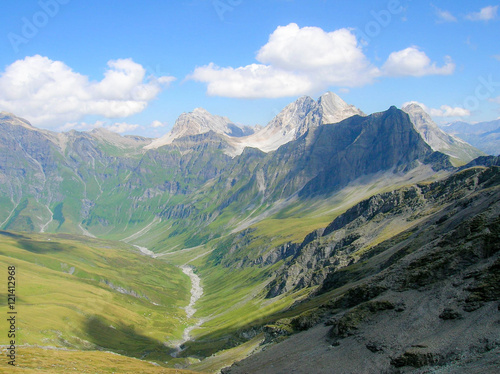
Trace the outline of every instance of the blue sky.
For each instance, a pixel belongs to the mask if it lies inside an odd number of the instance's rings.
[[[439,124],[461,119],[470,122],[498,119],[500,115],[500,30],[499,3],[494,1],[459,1],[375,0],[371,1],[317,0],[198,0],[185,1],[77,0],[34,0],[30,1],[3,1],[0,26],[0,109],[27,118],[34,126],[57,130],[87,130],[97,126],[105,126],[117,132],[157,137],[167,132],[181,113],[202,107],[215,114],[228,116],[232,121],[246,125],[265,124],[286,105],[302,95],[316,97],[331,90],[367,113],[385,110],[392,105],[400,106],[409,101],[421,102]]]

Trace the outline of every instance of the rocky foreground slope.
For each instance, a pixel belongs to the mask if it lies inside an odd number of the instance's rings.
[[[442,181],[417,185],[374,196],[353,207],[336,219],[325,229],[315,233],[289,258],[268,290],[268,297],[275,297],[286,291],[316,285],[316,291],[309,299],[262,328],[266,336],[265,344],[260,352],[221,371],[228,373],[496,373],[500,371],[500,192],[500,167],[492,166],[467,168]]]

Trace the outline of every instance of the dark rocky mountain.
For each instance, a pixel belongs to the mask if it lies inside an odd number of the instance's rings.
[[[500,293],[500,167],[471,167],[438,182],[419,184],[372,197],[356,205],[336,219],[325,229],[311,233],[289,256],[268,289],[268,297],[314,285],[317,290],[296,307],[296,314],[289,311],[261,328],[267,337],[258,353],[221,371],[225,373],[284,373],[288,372],[307,373],[314,366],[314,373],[420,373],[435,372],[458,373],[494,373],[498,372],[500,345],[499,305]]]

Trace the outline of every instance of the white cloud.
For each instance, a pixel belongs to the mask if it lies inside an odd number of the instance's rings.
[[[135,124],[131,124],[123,122],[110,124],[108,122],[99,120],[94,123],[78,122],[69,122],[64,125],[59,127],[57,130],[66,132],[71,130],[84,131],[90,131],[97,128],[103,128],[120,134],[138,129],[138,128],[142,126]]]
[[[168,124],[167,123],[156,120],[154,120],[150,125],[150,127],[155,128],[159,128],[164,127]]]
[[[224,68],[219,67],[211,63],[207,66],[196,68],[194,72],[187,78],[207,83],[207,94],[211,96],[219,96],[241,98],[272,98],[301,95],[303,93],[313,91],[313,84],[307,76],[274,68],[275,67],[259,64],[254,64],[243,67],[235,68],[230,67]]]
[[[35,126],[60,127],[61,123],[78,121],[87,115],[99,115],[109,118],[127,117],[143,111],[148,105],[161,91],[164,87],[175,79],[171,77],[145,77],[146,72],[144,68],[130,59],[112,60],[108,62],[108,67],[101,81],[91,81],[88,77],[75,72],[61,61],[54,61],[39,55],[35,55],[15,62],[7,67],[4,72],[0,74],[0,108],[28,118]]]
[[[93,129],[102,127],[106,126],[104,121],[96,121],[95,123],[77,122],[66,123],[66,124],[58,128],[58,130],[63,131],[77,130],[78,131],[89,131]]]
[[[327,32],[317,27],[308,27],[300,28],[295,22],[285,26],[280,26],[270,35],[268,43],[258,51],[256,58],[260,64],[252,64],[238,68],[228,67],[219,67],[212,63],[205,66],[196,68],[187,78],[206,83],[208,95],[244,98],[269,98],[293,96],[321,91],[332,85],[350,87],[363,85],[372,82],[379,74],[378,69],[372,65],[363,53],[355,35],[349,29],[342,29],[331,32]]]
[[[438,18],[438,22],[457,22],[457,18],[450,12],[446,10],[442,10],[436,7],[435,8],[436,14]]]
[[[129,132],[135,130],[140,127],[140,126],[136,124],[120,123],[114,123],[113,125],[105,127],[107,128],[105,129],[121,134],[127,132]]]
[[[268,43],[261,48],[256,57],[259,62],[288,71],[317,71],[317,69],[330,69],[334,67],[340,69],[334,76],[331,72],[329,78],[334,81],[344,80],[342,74],[346,71],[345,64],[354,64],[350,68],[361,72],[370,65],[359,46],[355,35],[349,29],[341,29],[331,32],[326,32],[317,27],[307,27],[301,28],[293,23],[286,26],[280,26],[270,35]]]
[[[453,107],[446,105],[442,105],[439,110],[433,109],[434,115],[433,113],[434,116],[443,117],[457,117],[470,116],[471,114],[469,110],[459,107]]]
[[[487,21],[495,19],[497,16],[497,12],[499,7],[498,5],[496,6],[489,6],[482,8],[479,12],[475,12],[471,13],[466,16],[466,19],[473,21]]]
[[[388,76],[412,76],[419,77],[427,75],[449,75],[454,72],[455,66],[450,57],[445,57],[445,63],[442,67],[438,67],[435,62],[433,63],[427,55],[416,47],[410,47],[403,50],[391,53],[382,68],[383,73]]]
[[[490,102],[492,102],[500,104],[500,96],[498,97],[489,99]]]
[[[452,74],[456,65],[447,57],[444,65],[439,67],[428,58],[426,54],[415,47],[392,53],[381,70],[370,62],[363,52],[362,48],[353,32],[345,28],[331,32],[327,32],[317,27],[300,27],[294,23],[284,26],[280,26],[271,34],[268,41],[257,53],[256,60],[260,63],[255,63],[240,67],[220,67],[212,63],[195,69],[187,78],[207,84],[207,95],[240,98],[274,98],[316,93],[334,86],[346,89],[371,83],[377,78],[383,76],[416,76]]]
[[[409,104],[416,104],[423,108],[425,112],[427,112],[430,116],[435,117],[461,117],[470,116],[471,114],[469,110],[459,107],[452,107],[448,105],[443,105],[438,109],[429,107],[422,103],[416,101],[412,101],[403,104],[403,107]]]

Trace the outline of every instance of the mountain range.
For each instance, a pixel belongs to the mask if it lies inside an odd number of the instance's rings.
[[[158,139],[118,135],[105,129],[59,133],[38,129],[22,118],[3,112],[0,117],[0,231],[7,252],[0,252],[0,261],[7,263],[13,259],[29,271],[25,299],[37,300],[36,272],[57,278],[62,286],[44,285],[55,298],[46,302],[67,320],[78,321],[53,331],[49,317],[39,322],[36,301],[26,303],[24,333],[26,345],[61,347],[82,351],[102,349],[164,365],[206,372],[310,372],[308,357],[315,357],[315,373],[332,373],[334,361],[342,373],[368,372],[375,366],[379,372],[405,372],[447,365],[453,370],[478,364],[487,373],[500,346],[496,309],[498,305],[498,234],[500,162],[438,127],[420,106],[414,104],[367,115],[330,92],[315,100],[305,95],[287,106],[263,128],[244,127],[200,108],[180,116],[169,133]],[[88,305],[79,305],[68,292],[68,283],[103,306],[99,314],[91,313]],[[137,267],[147,255],[144,272]],[[458,344],[457,336],[468,336]],[[120,320],[128,317],[133,325]]]
[[[500,121],[498,118],[497,120],[472,124],[464,122],[454,122],[441,126],[442,129],[448,133],[456,136],[464,140],[475,147],[490,155],[496,155],[500,153],[499,141],[500,139]]]

